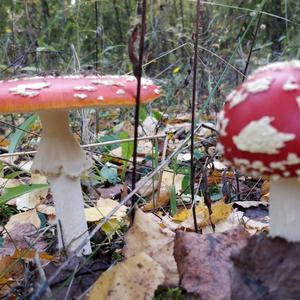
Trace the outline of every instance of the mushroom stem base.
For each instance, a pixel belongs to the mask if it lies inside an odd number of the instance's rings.
[[[49,179],[54,201],[57,219],[57,226],[59,246],[60,249],[65,248],[68,253],[73,253],[85,240],[86,244],[78,255],[86,255],[92,253],[89,241],[88,227],[87,226],[84,210],[83,199],[81,191],[80,178],[71,178],[65,175],[59,175],[61,176],[49,177]]]
[[[294,242],[299,242],[300,240],[300,184],[297,178],[291,178],[289,179],[283,179],[275,180],[271,181],[270,196],[270,235],[273,237],[278,236],[284,238],[289,241]]]

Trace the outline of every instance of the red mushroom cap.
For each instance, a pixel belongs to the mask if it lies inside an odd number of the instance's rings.
[[[60,110],[77,109],[89,107],[133,106],[136,102],[135,98],[137,87],[137,82],[135,77],[126,75],[120,76],[91,76],[73,75],[75,76],[45,77],[38,77],[15,79],[0,82],[0,112],[5,113],[53,110]],[[151,80],[143,78],[141,86],[141,103],[145,104],[152,101],[160,96],[160,91],[158,86],[154,85]]]
[[[220,134],[218,147],[224,154],[225,159],[233,163],[236,167],[253,176],[264,175],[272,175],[286,177],[300,177],[300,171],[300,61],[294,61],[288,62],[274,63],[259,69],[246,81],[231,93],[227,98],[227,102],[218,117],[218,123]]]

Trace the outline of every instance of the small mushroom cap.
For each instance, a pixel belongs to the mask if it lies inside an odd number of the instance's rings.
[[[78,109],[90,107],[108,107],[131,106],[135,105],[136,101],[135,97],[137,89],[137,81],[135,77],[126,75],[120,76],[91,76],[73,75],[75,76],[45,77],[35,77],[9,80],[0,82],[0,113],[26,112],[56,110],[61,110]],[[161,95],[159,87],[154,84],[151,80],[142,78],[141,91],[141,103],[148,103],[156,99]]]
[[[300,177],[300,171],[300,61],[296,61],[276,63],[260,68],[227,97],[227,102],[218,117],[218,125],[220,133],[218,148],[224,154],[224,158],[245,173],[253,176],[268,175],[272,175],[275,177]]]

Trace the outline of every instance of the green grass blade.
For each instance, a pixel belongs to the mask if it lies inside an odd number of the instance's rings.
[[[24,129],[22,130],[21,130],[17,129],[16,129],[15,133],[12,134],[9,139],[10,141],[9,149],[9,153],[13,153],[21,140],[24,136],[26,132],[24,131],[23,130],[28,130],[31,126],[36,120],[37,119],[37,115],[35,114],[33,114],[22,123],[19,127],[20,129]]]
[[[20,185],[15,187],[9,188],[5,188],[3,193],[0,197],[0,205],[2,205],[9,201],[10,200],[30,192],[38,190],[50,188],[48,184],[29,184],[27,185]]]

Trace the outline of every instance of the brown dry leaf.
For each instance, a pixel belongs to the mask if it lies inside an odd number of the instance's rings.
[[[134,256],[142,252],[146,253],[162,266],[164,270],[165,278],[164,284],[168,286],[176,286],[179,280],[176,262],[173,255],[174,241],[174,233],[170,232],[164,232],[162,228],[153,220],[150,213],[148,214],[144,213],[139,209],[137,209],[135,215],[134,222],[125,237],[125,241],[124,254],[126,258]]]
[[[24,212],[11,216],[8,222],[5,227],[5,229],[9,232],[13,230],[19,226],[19,225],[26,224],[32,224],[36,229],[40,228],[41,224],[41,222],[36,210],[34,209]]]
[[[209,174],[208,179],[208,185],[215,185],[221,183],[222,179],[222,173],[219,171],[215,169]]]
[[[210,175],[209,173],[208,180],[208,185],[215,185],[221,183],[222,179],[222,172],[221,172],[216,169],[214,169]],[[232,172],[226,172],[226,177],[229,178],[234,178],[234,173]]]
[[[108,198],[112,199],[117,197],[122,193],[124,189],[124,185],[122,184],[117,184],[107,188],[98,188],[97,191],[101,194],[101,198],[103,198],[108,199]]]
[[[187,292],[193,294],[196,299],[206,299],[231,300],[231,277],[230,273],[232,269],[233,264],[229,257],[235,252],[239,250],[247,244],[248,234],[243,228],[239,228],[224,233],[210,234],[200,234],[189,232],[176,231],[174,254],[177,263],[181,281],[180,286],[184,288]]]
[[[149,256],[142,252],[135,256],[133,256],[120,263],[103,273],[95,283],[92,288],[88,300],[131,300],[133,299],[138,300],[149,300],[153,299],[154,293],[158,286],[164,282],[164,274],[160,265]]]
[[[0,147],[6,148],[10,145],[10,141],[7,139],[2,135],[0,135]]]
[[[177,115],[176,113],[176,118],[171,119],[167,121],[167,124],[180,124],[188,121],[189,123],[191,119],[191,116],[188,114],[178,113]]]
[[[161,189],[158,200],[156,199],[157,195],[156,193],[155,196],[154,196],[156,200],[155,203],[155,209],[162,207],[169,204],[170,202],[170,190],[162,189]],[[150,211],[154,209],[154,204],[152,200],[146,204],[143,208],[143,211]]]
[[[8,256],[7,255],[0,258],[0,297],[11,290],[12,287],[19,284],[18,280],[23,278],[24,274],[24,270],[23,261],[33,261],[35,257],[36,251],[32,249],[18,249],[13,252],[13,254]],[[46,253],[47,252],[42,252],[38,254],[42,261],[54,261],[55,257]]]
[[[32,249],[17,249],[13,255],[11,257],[15,258],[16,259],[21,259],[21,258],[27,261],[33,261],[35,257],[36,253],[36,250]],[[43,261],[55,261],[56,259],[56,257],[47,253],[42,251],[43,252],[38,252],[38,254],[39,258]]]
[[[10,256],[4,256],[0,258],[0,296],[1,298],[12,288],[18,284],[17,281],[18,279],[24,276],[24,268],[22,262],[22,261]]]
[[[9,230],[9,234],[5,234],[4,237],[3,248],[7,251],[11,250],[10,254],[14,251],[16,247],[21,249],[25,249],[29,247],[29,245],[35,244],[34,245],[36,250],[41,251],[42,251],[47,247],[47,243],[46,242],[43,238],[42,236],[37,234],[37,229],[34,225],[30,223],[26,223],[22,224],[18,223],[18,225]]]
[[[257,299],[270,300],[295,299],[300,299],[300,262],[299,258],[300,248],[300,243],[294,243],[278,237],[274,238],[269,237],[264,234],[261,234],[250,237],[246,247],[233,254],[232,258],[234,265],[231,280],[232,291],[231,300],[238,300],[240,299],[247,300]]]
[[[270,180],[267,178],[263,178],[265,179],[261,187],[261,200],[267,202],[269,201],[270,187]]]

